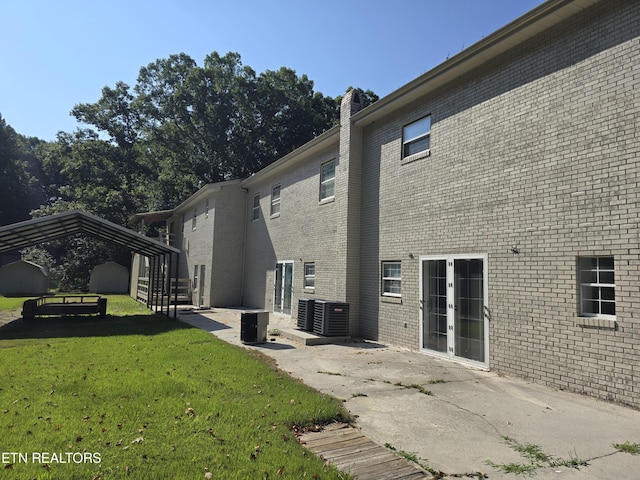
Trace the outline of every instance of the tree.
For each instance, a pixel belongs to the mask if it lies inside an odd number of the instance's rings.
[[[27,148],[28,145],[32,145],[29,140],[15,132],[13,128],[7,124],[0,114],[0,224],[5,225],[28,219],[30,210],[40,199],[38,193],[37,183],[30,173],[30,170],[37,170],[37,162]]]

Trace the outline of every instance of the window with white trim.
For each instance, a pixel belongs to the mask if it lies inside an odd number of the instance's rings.
[[[209,216],[209,199],[206,199],[205,206],[205,218],[208,218]]]
[[[333,160],[322,164],[321,168],[320,181],[320,199],[321,201],[326,199],[333,198],[335,194],[335,168],[336,164],[335,160]]]
[[[381,274],[382,272],[381,286],[382,296],[386,296],[401,297],[401,261],[386,261],[382,263]]]
[[[271,200],[271,206],[270,215],[273,216],[279,215],[280,211],[280,204],[281,188],[280,184],[279,184],[272,187]]]
[[[615,316],[615,292],[614,269],[614,258],[611,256],[595,256],[593,257],[580,257],[578,260],[580,291],[580,314],[583,316],[603,316],[610,317]]]
[[[304,289],[315,289],[315,262],[309,262],[304,264]]]
[[[404,158],[424,152],[427,152],[430,148],[431,115],[428,115],[403,127],[403,135],[402,158]]]
[[[192,222],[192,230],[196,230],[197,220],[197,208],[194,208]]]
[[[260,194],[257,194],[253,196],[252,210],[252,220],[254,221],[259,219],[260,217]]]

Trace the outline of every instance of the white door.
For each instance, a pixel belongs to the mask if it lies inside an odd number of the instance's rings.
[[[451,256],[421,258],[421,347],[424,351],[478,365],[488,368],[489,364],[488,339],[488,316],[487,259],[486,255],[455,255]]]
[[[205,303],[205,266],[203,263],[200,267],[199,289],[199,301],[198,306],[201,307],[206,306]]]
[[[274,294],[274,312],[278,312],[291,315],[292,311],[293,277],[293,261],[287,261],[285,262],[277,262],[275,271]]]

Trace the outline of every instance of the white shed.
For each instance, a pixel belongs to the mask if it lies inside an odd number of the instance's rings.
[[[49,275],[45,268],[29,261],[21,260],[8,264],[0,268],[0,294],[5,295],[42,295],[47,293],[49,286]]]
[[[97,266],[91,271],[90,278],[89,290],[94,293],[127,293],[129,289],[129,273],[127,268],[117,263],[110,261]]]

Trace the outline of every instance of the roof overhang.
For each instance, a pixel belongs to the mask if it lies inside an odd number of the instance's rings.
[[[191,208],[203,199],[210,195],[220,191],[224,188],[232,186],[239,186],[241,182],[240,178],[239,179],[230,180],[207,184],[202,187],[196,192],[176,207],[174,209],[171,213],[177,213]]]
[[[387,115],[410,104],[425,95],[463,75],[512,48],[583,10],[602,0],[547,0],[532,10],[513,21],[395,91],[352,116],[352,122],[362,127],[366,126]]]
[[[151,212],[139,213],[133,215],[129,218],[128,223],[129,225],[133,226],[137,225],[142,222],[147,225],[154,223],[163,221],[170,217],[173,213],[173,210],[163,210],[161,211],[155,211]]]
[[[42,243],[78,234],[84,234],[121,246],[141,255],[150,257],[175,253],[179,254],[180,250],[116,224],[80,210],[75,210],[34,219],[0,227],[0,253],[21,249]]]

